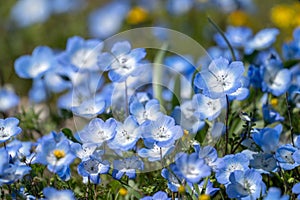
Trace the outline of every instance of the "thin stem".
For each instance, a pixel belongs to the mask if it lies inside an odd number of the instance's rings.
[[[160,146],[160,159],[162,167],[163,169],[164,167],[163,159],[162,152],[162,148]]]
[[[229,119],[230,105],[228,96],[226,94],[226,105],[227,103],[226,110],[225,125],[225,151],[224,155],[226,155],[228,150],[228,144],[229,136],[229,132],[228,123]]]
[[[85,198],[88,199],[89,195],[89,187],[90,183],[90,179],[88,176],[88,181],[85,194]]]
[[[207,17],[210,24],[211,23],[212,25],[222,37],[225,41],[230,51],[232,58],[233,61],[236,61],[236,59],[233,48],[229,41],[222,30],[221,29],[210,17]]]
[[[6,142],[2,143],[4,144],[4,148],[6,151]]]
[[[292,116],[291,107],[288,101],[288,92],[286,92],[285,96],[287,108],[287,110],[289,121],[291,135],[292,145],[295,146],[294,141],[294,134],[292,122]]]
[[[125,85],[125,111],[126,115],[125,118],[129,115],[128,100],[128,92],[127,81],[126,79],[124,83]]]

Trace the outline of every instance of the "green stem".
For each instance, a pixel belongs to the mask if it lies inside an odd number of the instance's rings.
[[[295,146],[294,141],[294,131],[292,123],[292,116],[291,107],[288,101],[288,92],[286,92],[285,97],[287,109],[288,116],[290,128],[291,135],[292,145]]]
[[[229,49],[232,56],[233,61],[236,61],[236,59],[233,48],[229,41],[222,30],[221,29],[210,17],[207,17],[210,24],[211,23],[212,25],[222,37],[225,41]]]

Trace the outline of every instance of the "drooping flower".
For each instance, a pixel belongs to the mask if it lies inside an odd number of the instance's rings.
[[[233,93],[241,87],[241,83],[240,80],[244,72],[244,67],[243,63],[239,61],[235,61],[230,63],[227,59],[221,57],[221,58],[216,59],[211,62],[207,69],[203,70],[196,75],[194,82],[195,86],[201,90],[204,95],[214,99],[220,98]]]
[[[143,69],[140,62],[146,55],[145,49],[141,48],[131,49],[131,45],[128,41],[124,41],[122,42],[118,42],[114,44],[111,50],[111,53],[105,53],[101,54],[98,58],[98,64],[101,70],[105,71],[109,71],[108,75],[111,81],[116,82],[123,82],[130,76],[136,76],[140,75]]]

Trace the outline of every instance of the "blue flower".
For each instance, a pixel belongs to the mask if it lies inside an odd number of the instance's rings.
[[[289,198],[289,196],[287,195],[282,195],[281,197],[281,190],[278,188],[274,187],[270,187],[268,190],[267,194],[264,198],[263,200],[288,200]]]
[[[98,71],[99,69],[97,65],[97,59],[100,54],[103,47],[103,43],[99,40],[95,39],[84,40],[84,39],[78,36],[75,36],[68,39],[67,46],[65,51],[59,55],[58,60],[60,62],[64,65],[70,65],[75,68],[74,69],[82,71],[88,70],[91,71]]]
[[[146,196],[140,199],[141,200],[171,200],[171,198],[168,198],[168,197],[167,193],[162,191],[159,191],[154,194],[152,195],[154,196]]]
[[[57,64],[56,61],[55,56],[51,49],[49,47],[45,46],[39,46],[34,49],[31,56],[29,55],[24,55],[20,57],[15,61],[14,66],[16,72],[19,77],[24,78],[30,79],[42,77],[46,72],[52,68]]]
[[[260,68],[255,66],[256,65],[250,65],[248,69],[248,77],[250,81],[250,85],[254,87],[255,88],[261,88],[262,82],[263,81],[262,78],[260,71]]]
[[[289,144],[287,144],[278,148],[276,152],[276,158],[279,163],[280,167],[285,170],[291,170],[300,165],[300,163],[295,162],[293,155],[298,149]]]
[[[19,127],[18,128],[19,120],[17,118],[11,117],[10,118],[2,119],[0,119],[0,143],[6,142],[6,141],[22,132],[21,131],[23,130]]]
[[[85,143],[81,145],[82,144],[76,143],[72,143],[71,146],[71,150],[76,156],[82,160],[90,159],[91,154],[92,156],[95,151],[97,147],[97,145],[92,143]]]
[[[40,140],[36,150],[37,153],[33,163],[39,163],[45,165],[46,165],[50,172],[57,173],[62,179],[67,180],[70,178],[70,174],[69,165],[74,161],[75,157],[71,151],[70,146],[70,141],[64,137],[63,133],[59,133],[59,134],[61,138],[56,138],[53,134],[49,136],[45,137],[45,136]]]
[[[183,57],[175,55],[173,56],[169,56],[164,59],[164,64],[171,69],[183,75],[187,75],[186,76],[190,75],[194,72],[196,68],[192,63],[192,57],[188,55],[184,55]]]
[[[210,98],[200,93],[193,96],[193,105],[195,109],[196,107],[195,114],[197,117],[198,115],[200,119],[203,120],[207,119],[211,121],[218,117],[220,114],[223,108],[226,104],[226,101],[224,97],[215,99],[211,98]]]
[[[111,36],[119,31],[119,30],[122,26],[122,22],[130,8],[128,2],[126,1],[114,1],[94,11],[89,15],[88,22],[88,28],[90,33],[93,37],[97,37],[102,39],[106,39],[107,37]]]
[[[249,170],[249,159],[242,153],[237,153],[239,154],[231,155],[227,155],[222,158],[221,159],[219,163],[218,163],[216,175],[215,175],[218,182],[222,184],[228,184],[229,182],[229,177],[231,173],[237,170],[246,171],[248,168]]]
[[[198,183],[201,179],[206,177],[210,175],[211,174],[211,170],[209,166],[205,164],[205,163],[204,159],[200,158],[199,157],[197,153],[193,153],[189,155],[185,153],[180,153],[176,155],[176,157],[175,164],[171,164],[170,167],[175,174],[180,177],[185,179],[187,181],[193,183]]]
[[[61,13],[75,11],[81,9],[85,7],[85,3],[87,3],[83,0],[52,0],[50,1],[52,10],[53,13]]]
[[[206,180],[201,181],[198,185],[196,185],[197,188],[198,186],[198,190],[194,188],[195,186],[189,184],[195,194],[199,199],[204,188],[205,183],[206,185],[205,192],[203,192],[207,195],[212,196],[216,194],[216,192],[220,190],[220,188],[215,188],[213,187],[213,183],[208,179],[206,183]],[[200,191],[200,193],[196,192],[199,191]]]
[[[197,104],[195,104],[193,100],[189,100],[184,102],[179,106],[181,107],[177,106],[174,109],[174,110],[171,115],[175,120],[176,124],[178,124],[185,130],[192,134],[196,134],[198,130],[202,129],[204,127],[205,123],[204,121],[201,121],[196,113],[196,112],[198,108]]]
[[[155,120],[157,121],[152,121],[148,124],[150,125],[146,125],[142,128],[144,129],[142,134],[143,138],[146,143],[155,143],[160,147],[167,147],[174,144],[175,140],[179,139],[183,134],[183,132],[180,126],[176,125],[175,124],[175,120],[171,117],[165,115]]]
[[[299,27],[295,29],[293,33],[293,38],[294,40],[288,43],[283,44],[282,51],[284,58],[288,60],[291,59],[300,59],[300,29]]]
[[[164,168],[164,170],[163,168],[161,174],[168,182],[168,187],[172,192],[176,192],[178,191],[178,187],[180,187],[181,183],[183,180],[181,178],[174,174],[174,172],[170,172],[168,169]]]
[[[28,174],[31,169],[31,168],[26,165],[18,160],[15,162],[12,161],[11,158],[10,154],[8,152],[5,148],[1,148],[0,151],[0,158],[1,156],[0,165],[0,186],[4,185],[5,184],[9,184],[13,183],[18,180],[21,179],[24,175]]]
[[[254,131],[252,131],[252,137],[255,143],[266,153],[273,153],[276,151],[279,144],[279,138],[282,131],[282,126],[283,125],[279,124],[273,128],[268,128],[268,127],[261,129],[254,129]]]
[[[124,174],[130,179],[135,179],[136,175],[136,170],[143,170],[144,168],[144,164],[138,157],[134,156],[132,157],[126,158],[118,160],[114,160],[113,165],[114,169],[113,170],[113,174],[112,174],[115,179],[121,179]]]
[[[262,85],[262,91],[265,92],[269,92],[273,94],[275,96],[279,96],[286,92],[291,84],[292,75],[289,69],[287,69],[283,68],[283,64],[280,60],[269,58],[265,63],[260,69],[261,76],[263,80]]]
[[[146,55],[145,49],[141,48],[139,48],[131,50],[131,45],[128,41],[124,41],[122,42],[118,42],[114,44],[111,50],[111,53],[105,53],[101,54],[98,58],[98,64],[101,70],[108,71],[110,71],[108,75],[111,81],[116,82],[122,82],[126,80],[129,76],[136,76],[140,75],[143,69],[140,62]]]
[[[268,28],[266,29],[260,30],[246,45],[246,51],[245,49],[246,54],[250,54],[255,50],[263,50],[268,48],[276,41],[276,37],[279,33],[279,30],[274,28]]]
[[[16,95],[14,91],[9,88],[4,88],[6,87],[1,88],[0,86],[0,112],[5,112],[14,107],[18,105],[20,100],[20,98]]]
[[[59,199],[70,200],[74,200],[76,199],[74,193],[70,190],[58,190],[52,187],[47,187],[43,189],[43,193],[46,198],[46,200],[55,200]]]
[[[150,146],[146,148],[140,148],[142,149],[138,150],[138,154],[140,157],[147,158],[151,162],[153,162],[161,160],[161,158],[163,158],[168,155],[174,150],[175,146],[173,145],[166,147],[160,147],[155,144],[152,146]]]
[[[160,106],[159,101],[155,99],[152,99],[146,102],[141,102],[137,100],[134,100],[130,105],[130,112],[136,119],[140,125],[147,121],[151,120],[154,121],[162,115],[162,114],[160,110]]]
[[[192,8],[194,1],[192,0],[168,0],[167,3],[167,9],[171,14],[175,15],[179,15],[183,14],[187,12]]]
[[[297,199],[300,199],[300,183],[297,183],[293,186],[292,191],[294,194],[298,194]]]
[[[81,175],[83,177],[83,181],[84,183],[88,183],[89,179],[93,184],[98,184],[101,182],[100,178],[100,174],[107,174],[110,168],[110,163],[107,161],[103,161],[97,156],[93,156],[93,154],[90,158],[83,161],[78,165],[77,170],[80,176]]]
[[[256,169],[258,172],[263,173],[267,173],[274,172],[277,168],[277,161],[274,155],[269,153],[257,153],[251,152],[250,163],[250,167]],[[246,150],[242,152],[246,154],[245,151],[248,151]]]
[[[199,144],[194,144],[195,153],[197,153],[199,157],[199,158],[204,159],[205,163],[209,166],[214,170],[215,170],[217,165],[220,160],[218,157],[218,156],[217,152],[215,148],[211,146],[204,146],[202,149]]]
[[[230,182],[226,189],[226,193],[227,193],[229,198],[235,198],[239,199],[244,200],[258,199],[261,195],[265,193],[265,189],[266,187],[263,181],[262,182],[262,177],[259,173],[254,170],[248,169],[250,170],[245,171],[237,170],[231,173],[229,178]]]
[[[233,93],[242,86],[240,80],[244,72],[244,66],[242,62],[236,61],[229,63],[227,59],[221,57],[212,61],[208,68],[202,71],[196,75],[194,82],[195,86],[201,90],[203,94],[211,98],[215,99],[220,98]]]
[[[232,46],[232,47],[237,48],[243,48],[248,41],[252,35],[252,30],[246,27],[238,27],[229,26],[226,30],[225,35],[228,40]],[[216,35],[215,33],[214,39],[218,45],[219,46],[223,48],[228,48],[228,46],[227,44],[221,35],[222,34],[217,33]]]
[[[84,129],[78,132],[80,139],[83,143],[92,143],[96,144],[100,146],[106,141],[112,140],[116,133],[115,129],[116,127],[116,121],[112,118],[109,119],[104,122],[103,120],[99,118],[94,118],[96,119],[91,120],[88,125],[84,127]]]
[[[135,146],[141,135],[141,132],[139,128],[139,124],[138,123],[134,117],[130,115],[125,119],[124,123],[118,122],[115,130],[116,132],[114,137],[108,144],[108,146],[112,149],[120,149],[118,150],[126,151],[131,149]]]
[[[79,105],[73,106],[71,107],[71,111],[76,115],[85,118],[90,119],[95,117],[100,114],[104,112],[106,107],[105,100],[101,99],[98,100],[94,99],[89,99],[85,101],[84,101]]]
[[[271,105],[264,104],[262,107],[263,116],[264,120],[265,121],[270,124],[276,122],[284,121],[284,117],[281,116],[278,112],[273,109]]]
[[[46,0],[38,0],[40,1],[32,0],[20,0],[22,1],[17,1],[17,2],[14,6],[11,11],[11,18],[15,21],[16,21],[18,26],[23,27],[25,27],[36,23],[40,23],[44,22],[50,17],[51,11],[50,1]]]

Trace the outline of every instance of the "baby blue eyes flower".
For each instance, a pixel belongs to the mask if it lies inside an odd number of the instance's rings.
[[[200,117],[199,118],[202,120],[208,119],[209,120],[213,120],[219,116],[224,106],[225,104],[226,106],[226,101],[224,97],[215,99],[210,98],[200,93],[193,96],[193,104],[196,109],[195,111],[195,115]]]
[[[300,199],[300,183],[297,183],[293,186],[292,191],[294,194],[298,194],[297,199]]]
[[[300,28],[296,28],[293,33],[293,41],[292,41],[289,43],[284,44],[282,48],[282,52],[285,59],[300,59]]]
[[[220,159],[222,160],[218,163],[216,171],[217,171],[216,174],[217,181],[222,184],[228,184],[229,182],[229,177],[231,173],[237,170],[241,170],[244,171],[248,169],[249,169],[249,160],[246,156],[246,155],[242,153],[239,153],[235,155],[227,155]]]
[[[91,35],[98,38],[105,39],[110,36],[111,36],[119,31],[119,30],[122,26],[122,22],[130,8],[128,2],[126,1],[115,1],[113,2],[108,4],[94,11],[89,15],[88,24],[88,28]]]
[[[54,54],[50,48],[45,46],[39,46],[34,49],[31,56],[29,55],[25,55],[20,57],[15,61],[14,66],[16,72],[19,77],[24,78],[30,79],[42,77],[45,73],[56,65],[55,55]]]
[[[15,118],[11,117],[10,118],[2,119],[0,119],[0,143],[1,143],[5,142],[11,138],[21,133],[22,129],[18,126],[19,122],[19,120]]]
[[[173,144],[174,144],[175,140],[179,139],[183,134],[183,131],[180,126],[176,125],[175,124],[175,120],[171,117],[165,115],[155,120],[157,121],[152,121],[147,125],[146,125],[142,128],[144,129],[142,135],[146,143],[150,143],[154,144],[155,143],[160,147],[167,147]]]
[[[276,59],[269,59],[266,63],[266,64],[261,67],[261,73],[263,81],[262,84],[262,91],[267,92],[269,92],[276,96],[279,96],[286,92],[291,84],[292,75],[289,69],[285,69],[280,61]]]
[[[108,144],[108,146],[112,149],[119,149],[123,151],[126,151],[131,149],[135,146],[141,135],[141,131],[139,130],[139,126],[136,120],[133,116],[130,116],[125,119],[124,123],[117,122],[117,125],[115,130],[116,132],[114,138]]]
[[[37,0],[20,0],[15,4],[11,11],[11,18],[15,21],[16,21],[18,26],[23,27],[24,27],[37,23],[45,22],[50,16],[51,12],[51,8],[50,3],[52,1],[44,0],[35,1]]]
[[[272,128],[268,128],[268,127],[261,129],[254,129],[254,131],[252,133],[252,137],[255,143],[266,153],[273,153],[276,151],[279,144],[279,138],[283,128],[281,124],[280,124]]]
[[[114,169],[113,170],[113,177],[117,179],[121,179],[124,174],[130,179],[134,179],[136,176],[136,170],[143,170],[144,168],[144,163],[137,157],[133,156],[133,157],[121,159],[119,160],[114,160],[113,165]]]
[[[293,155],[298,149],[289,144],[287,144],[278,148],[276,152],[276,158],[279,163],[280,167],[285,170],[291,170],[300,165],[300,163],[297,163],[295,160]]]
[[[288,200],[289,198],[289,196],[287,195],[282,195],[281,197],[281,190],[278,188],[274,187],[270,187],[268,191],[266,196],[265,196],[263,200]]]
[[[116,125],[117,125],[115,120],[111,118],[105,121],[105,123],[102,119],[98,118],[95,118],[82,130],[78,132],[79,137],[82,142],[85,143],[92,143],[96,144],[100,146],[105,142],[110,140],[114,137],[116,133],[115,131]]]
[[[92,183],[97,184],[99,184],[101,180],[100,179],[100,174],[104,174],[108,173],[109,169],[110,169],[110,165],[108,161],[102,161],[101,159],[97,158],[94,156],[90,156],[90,158],[81,162],[78,166],[77,168],[79,175],[81,175],[83,177],[83,181],[84,183],[88,183],[89,179]]]
[[[147,159],[151,162],[162,160],[160,159],[163,158],[167,155],[169,154],[174,150],[175,146],[173,145],[172,145],[168,147],[160,147],[155,144],[151,147],[145,148],[143,148],[138,151],[138,155],[141,157],[145,158],[149,158]]]
[[[232,173],[231,174],[229,178],[230,182],[226,189],[226,193],[227,193],[229,198],[235,198],[243,200],[247,200],[256,199],[260,197],[260,195],[265,193],[265,187],[266,187],[262,180],[262,176],[257,172],[254,170],[240,171],[242,170],[237,170]]]
[[[258,32],[246,45],[246,54],[250,54],[255,50],[263,50],[268,48],[276,41],[276,37],[279,33],[279,30],[274,28],[267,28],[269,29],[264,29]]]
[[[65,65],[71,65],[76,70],[84,71],[85,70],[94,71],[98,71],[99,69],[97,65],[97,59],[100,54],[103,47],[103,43],[99,40],[93,39],[85,40],[82,38],[78,36],[74,36],[74,37],[68,39],[66,50],[66,51],[61,54],[58,58],[59,59],[57,60]]]
[[[1,88],[0,86],[0,112],[5,112],[14,107],[18,105],[20,100],[20,98],[16,95],[14,91],[9,88],[4,88],[6,87]]]
[[[237,27],[229,26],[226,31],[225,34],[231,45],[235,48],[243,48],[248,41],[252,35],[252,30],[246,27]],[[218,45],[219,46],[223,48],[228,48],[228,46],[224,39],[223,38],[218,32],[214,37],[215,40]]]
[[[264,104],[262,107],[263,116],[264,120],[265,121],[270,124],[276,122],[284,121],[284,117],[283,117],[276,111],[271,107],[271,105]]]
[[[240,81],[244,72],[244,66],[242,62],[236,61],[229,64],[229,61],[226,59],[221,57],[212,61],[208,68],[202,71],[196,75],[194,82],[195,86],[201,90],[203,94],[213,99],[224,97],[225,95],[229,95],[233,93],[242,86]]]
[[[47,187],[43,189],[43,193],[46,198],[46,200],[55,200],[59,199],[68,200],[74,200],[76,199],[75,196],[71,190],[56,190],[55,188],[51,187]]]
[[[133,49],[131,51],[131,45],[128,41],[124,41],[122,42],[118,42],[114,44],[111,50],[111,53],[105,53],[101,54],[98,58],[98,64],[101,70],[105,71],[109,71],[108,75],[111,81],[116,82],[122,82],[126,80],[129,76],[137,76],[141,73],[142,67],[140,62],[146,55],[145,49],[141,48]]]
[[[177,154],[175,160],[176,158],[175,164],[171,164],[170,167],[175,174],[182,178],[186,179],[186,181],[193,183],[198,183],[201,179],[206,177],[210,175],[211,174],[211,170],[209,166],[205,164],[205,161],[201,158],[199,158],[198,154],[194,153],[193,153],[189,155],[185,153],[180,153],[178,154]]]
[[[168,198],[168,197],[167,193],[162,191],[160,191],[156,192],[153,196],[147,196],[140,199],[141,200],[169,200],[172,198]]]
[[[145,103],[143,103],[137,100],[134,100],[130,105],[130,112],[136,119],[140,125],[147,121],[151,120],[153,121],[160,117],[162,114],[160,110],[160,106],[159,101],[155,99],[151,99]]]

